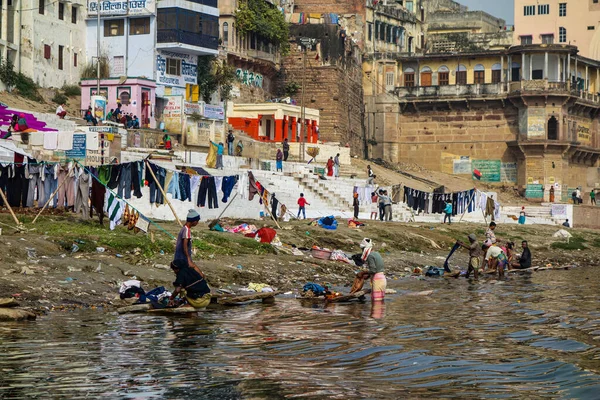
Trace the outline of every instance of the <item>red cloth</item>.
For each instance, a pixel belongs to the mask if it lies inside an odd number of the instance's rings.
[[[329,159],[327,163],[327,175],[329,176],[333,176],[333,169],[334,163],[332,159]]]
[[[304,197],[300,197],[297,202],[300,207],[305,207],[305,206],[307,203],[306,199]]]
[[[274,229],[266,227],[262,227],[258,231],[254,233],[250,233],[245,235],[247,237],[256,237],[257,234],[260,238],[261,243],[271,243],[275,237],[277,233]]]

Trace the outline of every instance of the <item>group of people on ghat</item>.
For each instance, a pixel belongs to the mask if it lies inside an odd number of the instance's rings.
[[[495,236],[496,222],[491,222],[485,234],[486,240],[480,245],[475,234],[468,235],[469,244],[459,241],[456,243],[469,251],[469,262],[466,277],[468,278],[472,272],[477,280],[481,270],[491,274],[497,272],[499,277],[503,277],[505,270],[516,269],[526,269],[531,267],[532,257],[527,241],[522,241],[521,245],[522,251],[520,255],[516,256],[515,244],[508,240],[503,246],[500,240]]]

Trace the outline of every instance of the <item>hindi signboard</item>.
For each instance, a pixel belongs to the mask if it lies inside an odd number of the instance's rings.
[[[86,133],[82,134],[73,134],[73,145],[71,150],[65,150],[65,157],[70,160],[78,160],[78,161],[86,159]]]
[[[87,12],[88,16],[97,15],[99,8],[101,15],[138,15],[155,14],[156,10],[156,5],[154,0],[108,0],[106,1],[88,1],[88,8]]]

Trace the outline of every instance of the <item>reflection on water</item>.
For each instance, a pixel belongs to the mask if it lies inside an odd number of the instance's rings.
[[[196,399],[363,398],[447,397],[456,398],[598,398],[600,391],[600,317],[598,287],[600,279],[592,268],[568,271],[550,271],[529,276],[511,277],[508,281],[471,283],[464,280],[403,281],[395,285],[399,292],[435,289],[431,296],[389,296],[385,304],[307,305],[292,299],[282,300],[273,305],[258,305],[209,311],[194,318],[107,314],[97,311],[55,313],[36,322],[5,324],[0,329],[0,398],[62,397],[77,398],[192,398]]]

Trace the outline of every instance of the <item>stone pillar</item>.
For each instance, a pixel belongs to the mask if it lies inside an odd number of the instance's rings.
[[[528,79],[528,80],[532,80],[533,62],[533,54],[530,54],[529,60]]]
[[[570,74],[570,66],[571,68],[570,60],[571,62],[570,52],[567,57],[567,72],[565,81],[567,84],[567,89],[570,89],[570,81],[571,83]]]
[[[522,53],[522,61],[520,71],[521,71],[521,75],[519,80],[524,80],[525,76],[524,70],[525,66],[525,61],[526,57],[524,53]]]
[[[504,85],[506,81],[504,73],[504,56],[502,55],[500,56],[501,76],[501,85],[500,92],[502,93],[504,89]]]
[[[279,119],[275,119],[274,130],[275,128],[274,137],[274,141],[277,142],[282,142],[283,140],[283,134],[284,120]]]
[[[512,80],[512,57],[510,54],[508,57],[508,69],[507,74],[509,85]]]
[[[544,79],[548,79],[548,67],[549,65],[548,60],[549,62],[548,56],[548,52],[545,52],[544,55],[544,68],[543,77]]]
[[[560,55],[557,55],[557,82],[560,82],[561,80],[561,60]]]
[[[578,74],[578,59],[576,55],[575,60],[575,68],[574,72],[575,80],[575,84],[577,85]],[[577,87],[576,85],[576,89]]]
[[[291,142],[296,142],[297,134],[297,118],[295,117],[290,117],[290,119],[292,126],[292,135]]]
[[[585,91],[589,91],[589,72],[588,65],[586,65],[585,76],[585,80],[584,89]]]

